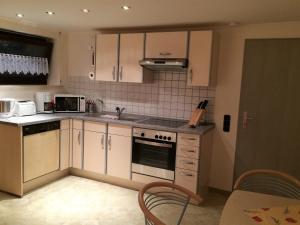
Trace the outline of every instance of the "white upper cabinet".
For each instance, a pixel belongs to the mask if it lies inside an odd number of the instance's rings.
[[[182,31],[180,32],[159,32],[147,33],[146,36],[146,41],[145,58],[186,58],[187,56],[187,48],[188,32],[186,31]]]
[[[144,33],[132,33],[128,34],[121,34],[120,37],[120,42],[119,65],[119,81],[122,82],[135,82],[139,83],[143,82],[143,68],[139,65],[139,61],[143,59],[144,55]]]
[[[99,34],[98,36],[97,34],[96,61],[96,80],[105,81],[117,81],[118,69],[118,52],[119,34]]]
[[[189,51],[189,55],[188,59],[189,59],[188,73],[187,86],[209,86],[210,82],[211,70],[212,50],[213,38],[213,31],[190,31]]]
[[[93,32],[70,32],[68,35],[68,76],[89,76],[90,73],[95,73],[95,48],[96,34]]]

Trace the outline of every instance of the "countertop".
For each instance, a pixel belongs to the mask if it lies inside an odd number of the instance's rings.
[[[66,119],[77,119],[91,121],[96,121],[106,123],[122,124],[134,127],[145,128],[159,130],[184,133],[197,134],[201,135],[205,133],[214,128],[214,123],[201,124],[195,128],[188,127],[187,120],[185,125],[175,128],[168,127],[160,125],[151,125],[143,123],[143,119],[144,120],[152,117],[149,116],[144,116],[132,114],[125,114],[127,117],[130,116],[137,118],[138,119],[134,121],[122,120],[116,120],[105,118],[99,117],[104,114],[111,114],[108,112],[103,113],[64,113],[42,114],[38,114],[31,116],[16,117],[4,118],[0,118],[0,123],[13,125],[22,127],[23,126],[31,125],[40,123],[56,121]],[[167,118],[161,118],[164,119],[169,119]]]

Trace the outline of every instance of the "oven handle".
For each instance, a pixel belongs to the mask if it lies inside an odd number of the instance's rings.
[[[137,139],[135,139],[136,144],[137,143],[149,145],[154,146],[163,147],[172,148],[172,144],[159,143],[155,142],[148,141]]]

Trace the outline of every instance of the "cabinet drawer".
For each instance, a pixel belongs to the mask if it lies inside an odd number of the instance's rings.
[[[70,120],[66,119],[68,120],[61,120],[60,125],[60,129],[63,130],[71,128],[70,127]]]
[[[200,146],[200,135],[188,134],[183,133],[179,133],[178,136],[178,145],[196,146]]]
[[[93,122],[89,121],[85,121],[84,124],[84,130],[86,131],[90,131],[102,133],[106,133],[106,125],[105,123]]]
[[[73,120],[73,129],[77,129],[82,130],[83,128],[83,121],[81,120]]]
[[[146,184],[148,183],[155,182],[167,182],[172,183],[172,181],[158,178],[145,175],[134,173],[132,173],[132,180],[138,182]]]
[[[197,173],[193,171],[186,170],[178,168],[176,168],[175,177],[175,184],[182,186],[183,186],[188,189],[195,193],[197,192]]]
[[[108,132],[109,134],[113,134],[121,136],[129,136],[129,138],[132,134],[132,128],[130,126],[126,126],[117,124],[109,124],[108,127]]]
[[[186,158],[178,156],[176,158],[176,167],[179,168],[189,170],[196,171],[197,173],[198,169],[198,161],[199,160],[195,159]]]
[[[199,159],[199,147],[191,146],[184,146],[178,145],[177,148],[177,156],[181,156],[183,157],[195,159]]]

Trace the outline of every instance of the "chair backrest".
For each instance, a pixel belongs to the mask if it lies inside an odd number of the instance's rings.
[[[151,212],[151,210],[161,205],[172,204],[179,205],[183,207],[182,213],[179,217],[178,225],[181,221],[187,206],[190,200],[195,200],[194,201],[199,204],[203,201],[201,197],[193,193],[185,188],[175,184],[164,182],[153,182],[148,184],[147,184],[140,190],[138,198],[139,203],[140,207],[143,212],[145,216],[145,221],[146,225],[166,225],[162,221]]]
[[[251,170],[244,173],[239,177],[235,183],[234,188],[235,189],[250,191],[262,193],[267,194],[275,195],[297,199],[300,199],[300,181],[296,178],[292,176],[282,172],[271,170],[261,169],[256,170]]]

